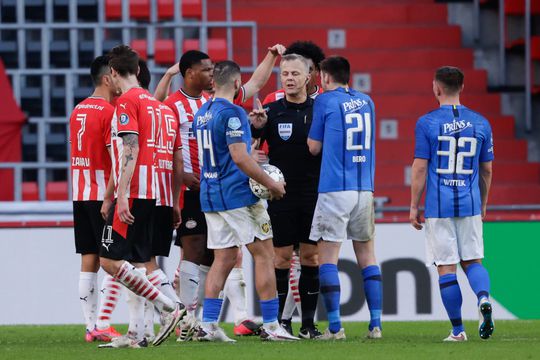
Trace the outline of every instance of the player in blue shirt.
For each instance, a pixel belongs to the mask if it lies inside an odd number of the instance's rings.
[[[207,276],[203,309],[203,321],[197,337],[201,341],[218,341],[233,342],[217,324],[223,301],[219,296],[227,278],[237,261],[238,248],[245,244],[254,259],[256,273],[255,278],[263,319],[263,327],[261,331],[261,339],[274,341],[299,339],[288,334],[277,322],[279,304],[276,288],[273,259],[272,231],[269,217],[261,200],[253,195],[249,186],[249,176],[270,190],[273,199],[281,199],[285,193],[285,182],[276,182],[265,173],[250,155],[251,143],[251,135],[249,123],[245,112],[239,107],[231,103],[241,87],[240,67],[232,61],[224,61],[217,64],[214,69],[215,94],[213,99],[204,104],[195,115],[193,125],[194,132],[198,141],[199,159],[202,165],[200,190],[201,206],[206,218],[208,230],[208,248],[214,250],[214,261]]]
[[[382,291],[381,274],[374,255],[374,205],[373,201],[375,150],[375,113],[373,101],[366,95],[349,88],[350,68],[349,62],[343,57],[336,56],[325,59],[321,64],[321,83],[325,92],[317,97],[314,105],[312,126],[309,133],[308,144],[311,154],[316,155],[322,151],[322,160],[319,193],[310,235],[310,240],[318,242],[320,269],[320,290],[324,300],[328,315],[329,325],[321,339],[326,340],[333,340],[345,339],[344,330],[341,326],[340,311],[340,287],[337,265],[341,243],[345,240],[353,240],[353,246],[364,281],[364,289],[370,313],[368,338],[381,338]]]
[[[467,337],[463,326],[461,315],[462,294],[456,277],[457,263],[461,265],[478,300],[479,311],[482,317],[479,328],[479,334],[482,339],[488,339],[493,333],[492,307],[489,300],[490,282],[488,273],[480,261],[484,257],[482,231],[482,220],[485,215],[488,195],[492,177],[493,143],[490,124],[484,117],[460,104],[460,94],[463,89],[464,75],[460,69],[447,66],[437,69],[433,83],[433,92],[440,105],[439,108],[425,115],[418,120],[415,131],[415,157],[412,167],[410,222],[418,230],[422,229],[418,209],[421,197],[427,184],[425,207],[426,227],[426,244],[428,263],[437,266],[441,295],[445,307],[453,327],[452,332],[444,341],[466,341]]]

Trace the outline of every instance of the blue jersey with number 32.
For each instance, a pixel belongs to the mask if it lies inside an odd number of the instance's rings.
[[[214,98],[203,105],[194,116],[193,129],[197,139],[200,162],[202,166],[200,184],[200,192],[201,208],[203,212],[223,211],[252,205],[259,200],[252,192],[249,186],[249,178],[236,166],[229,152],[229,144],[244,143],[249,154],[251,147],[251,133],[248,120],[243,109],[222,98]]]
[[[416,140],[415,149],[415,158],[428,159],[427,190],[425,212],[425,218],[440,218],[474,216],[481,213],[481,200],[479,184],[479,163],[488,162],[494,159],[492,132],[489,122],[481,115],[463,106],[444,105],[420,118],[416,124],[415,135]]]
[[[375,111],[373,102],[370,97],[352,89],[345,89],[340,87],[332,91],[325,92],[316,98],[313,111],[313,119],[308,138],[323,142],[321,173],[319,184],[319,193],[354,190],[359,191],[374,191],[375,143]]]

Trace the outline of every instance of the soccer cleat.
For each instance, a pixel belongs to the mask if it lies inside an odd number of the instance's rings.
[[[164,316],[163,323],[160,329],[153,342],[153,346],[159,346],[170,334],[186,314],[186,309],[184,305],[180,303],[177,303],[175,308],[172,312],[168,313]]]
[[[454,335],[452,331],[451,331],[448,337],[444,339],[443,338],[443,342],[463,342],[468,340],[467,337],[466,333],[463,331],[458,334],[459,335]]]
[[[337,333],[333,333],[327,328],[323,334],[321,335],[323,336],[318,337],[317,340],[327,341],[332,340],[345,340],[346,338],[345,331],[344,333],[344,328],[341,328]]]
[[[479,323],[479,336],[483,339],[489,339],[492,335],[494,331],[494,321],[492,315],[492,307],[491,303],[486,301],[479,305],[479,311],[480,318]]]
[[[151,333],[146,333],[146,331],[144,337],[146,338],[148,342],[153,342],[153,341],[155,338],[155,334]]]
[[[93,331],[93,333],[95,340],[99,341],[108,342],[115,338],[122,336],[113,326],[110,326],[106,328],[101,330],[97,328]]]
[[[382,332],[380,328],[381,327],[375,327],[371,330],[369,330],[366,336],[366,338],[371,339],[381,339],[382,337]]]
[[[211,324],[208,328],[200,327],[196,336],[197,341],[208,342],[224,342],[235,343],[236,340],[229,338],[221,328],[216,324]]]
[[[292,319],[282,319],[280,323],[280,324],[290,335],[294,336],[292,326]]]
[[[90,331],[91,330],[86,329],[85,337],[85,341],[88,342],[92,342],[96,340],[94,332],[94,330]]]
[[[238,324],[240,325],[234,325],[234,335],[237,336],[245,336],[260,335],[262,324],[254,322],[254,321],[247,319]]]
[[[299,332],[299,337],[305,339],[316,339],[322,336],[322,334],[317,328],[314,324],[312,327],[302,327]]]
[[[179,329],[177,339],[178,342],[184,342],[191,341],[194,335],[198,330],[199,325],[195,317],[191,315],[186,315],[182,321],[181,320],[177,329]]]
[[[293,341],[300,340],[300,338],[294,336],[289,333],[281,324],[270,325],[272,324],[262,327],[260,335],[261,340],[266,341]]]
[[[144,338],[141,340],[134,339],[126,335],[121,336],[113,338],[109,343],[103,344],[98,345],[98,348],[144,348],[148,347],[148,342],[146,338]]]

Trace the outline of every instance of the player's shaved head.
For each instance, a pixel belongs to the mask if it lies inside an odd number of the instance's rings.
[[[126,45],[119,45],[110,50],[108,55],[110,58],[109,64],[111,68],[115,70],[121,77],[126,77],[129,75],[137,75],[139,66],[139,57],[136,51]]]
[[[464,75],[461,69],[456,67],[448,66],[443,66],[436,70],[435,75],[435,79],[443,89],[444,93],[447,95],[455,95],[462,91],[464,80]]]
[[[95,58],[92,63],[90,68],[90,72],[93,84],[96,87],[102,85],[102,79],[104,75],[110,75],[110,71],[109,62],[110,58],[106,55],[102,55]]]
[[[349,83],[350,77],[350,64],[348,60],[344,57],[340,56],[330,56],[321,62],[320,68],[322,72],[328,74],[332,79],[336,83],[345,85]]]
[[[147,63],[144,59],[139,59],[139,72],[137,76],[137,79],[140,85],[143,89],[148,90],[151,80],[151,76]]]
[[[209,55],[203,52],[196,50],[191,50],[184,53],[181,58],[179,62],[180,73],[184,78],[188,69],[192,68],[194,65],[201,64],[202,61],[206,59],[210,59]]]
[[[214,68],[213,79],[216,87],[222,87],[234,85],[234,80],[239,79],[241,74],[239,65],[232,61],[227,60],[217,63]]]

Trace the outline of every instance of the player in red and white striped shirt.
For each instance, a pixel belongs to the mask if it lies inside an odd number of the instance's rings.
[[[197,142],[192,129],[194,114],[209,98],[206,92],[212,92],[212,80],[213,64],[208,55],[199,51],[188,51],[182,57],[179,63],[169,69],[156,88],[156,98],[164,98],[168,92],[172,77],[180,72],[184,80],[184,86],[166,99],[165,103],[173,109],[179,118],[184,158],[184,184],[188,187],[184,193],[184,207],[182,211],[183,222],[177,233],[177,244],[182,246],[183,252],[180,267],[180,298],[186,305],[190,314],[194,313],[198,304],[198,297],[202,301],[205,278],[213,259],[213,253],[206,248],[206,221],[200,207],[199,192],[199,183],[200,173]],[[239,264],[231,273],[226,293],[235,310],[235,333],[245,335],[258,330],[258,325],[249,320],[245,303],[243,272],[241,265],[241,257],[239,257]],[[278,44],[271,48],[248,82],[243,86],[235,97],[235,104],[241,104],[261,89],[268,80],[275,62],[285,49],[282,45]],[[182,323],[179,340],[184,341],[189,339],[194,327],[194,316],[190,316],[191,321],[187,320]]]
[[[157,346],[162,343],[185,314],[185,307],[166,296],[147,279],[144,264],[150,260],[152,239],[151,224],[155,206],[155,151],[160,123],[159,102],[150,94],[140,87],[136,75],[139,71],[139,58],[137,53],[127,46],[121,44],[109,52],[112,81],[122,94],[117,100],[115,112],[111,125],[113,164],[113,173],[115,177],[115,204],[107,219],[103,234],[100,258],[102,268],[137,295],[153,303],[162,314],[163,325],[152,343]],[[148,342],[144,338],[144,301],[142,310],[136,314],[130,314],[130,325],[127,335],[113,340],[109,347],[146,347]]]

